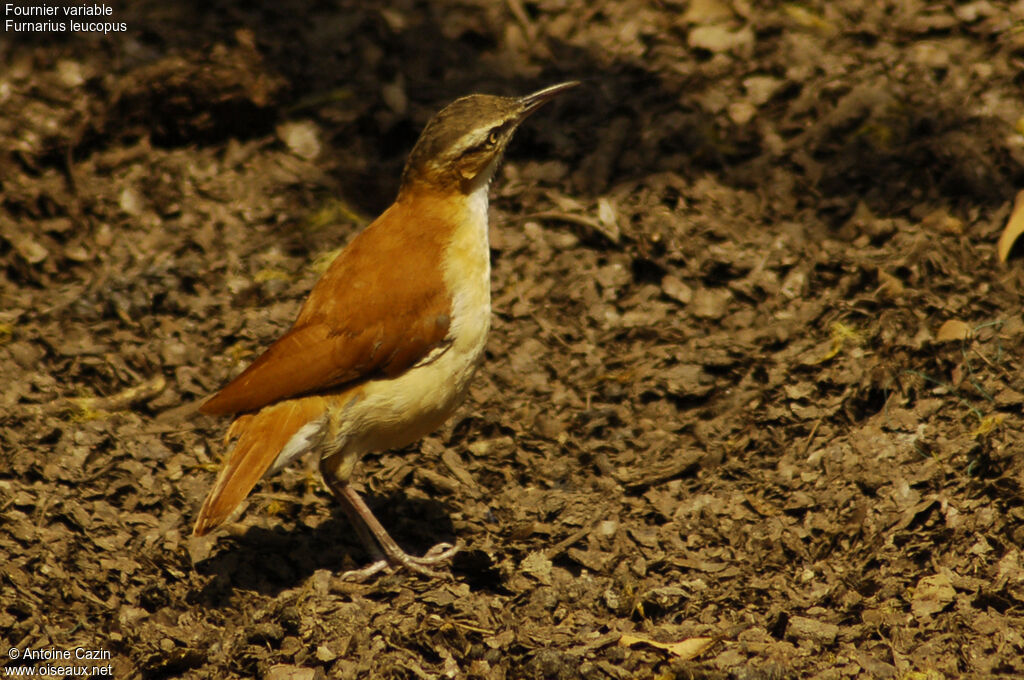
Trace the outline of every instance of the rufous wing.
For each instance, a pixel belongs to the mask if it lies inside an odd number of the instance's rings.
[[[202,405],[200,409],[204,414],[219,415],[252,412],[281,400],[337,388],[384,371],[398,354],[424,355],[429,352],[429,346],[440,342],[444,336],[440,331],[435,335],[425,334],[413,337],[392,333],[383,325],[350,332],[333,330],[326,322],[294,328],[278,340],[241,374]]]
[[[449,331],[451,302],[440,271],[447,234],[443,217],[422,210],[413,215],[397,203],[350,243],[315,285],[292,328],[237,377],[199,407],[204,414],[220,415],[251,412],[290,397],[321,393],[376,376],[395,376],[410,367],[443,344]]]

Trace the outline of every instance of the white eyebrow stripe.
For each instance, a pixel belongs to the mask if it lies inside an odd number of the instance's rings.
[[[459,155],[468,149],[483,143],[492,129],[491,125],[477,128],[459,138],[449,151],[451,155]]]

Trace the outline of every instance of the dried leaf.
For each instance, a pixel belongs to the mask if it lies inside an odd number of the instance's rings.
[[[698,318],[705,319],[719,319],[726,315],[729,302],[732,298],[732,293],[726,288],[708,288],[700,287],[694,294],[692,300],[692,314]]]
[[[602,232],[608,235],[613,242],[618,242],[620,235],[618,212],[612,204],[607,198],[602,197],[598,199],[597,203],[598,215],[598,221],[603,227]]]
[[[720,52],[745,50],[753,46],[754,40],[754,33],[750,27],[746,26],[734,31],[724,26],[719,25],[698,26],[689,32],[688,43],[690,47],[708,50],[712,52]]]
[[[838,625],[802,616],[792,616],[789,622],[787,633],[801,640],[811,640],[826,646],[834,643],[839,631]]]
[[[44,246],[27,234],[16,234],[9,238],[9,239],[15,250],[28,263],[34,265],[41,263],[49,256],[49,250]]]
[[[965,322],[954,319],[950,319],[943,323],[938,330],[936,334],[936,339],[938,342],[957,341],[962,341],[967,339],[971,336],[972,332],[971,326]]]
[[[321,680],[325,677],[321,668],[306,668],[297,666],[280,664],[271,667],[264,676],[268,680]]]
[[[841,322],[835,322],[830,325],[831,345],[829,351],[816,362],[822,363],[830,360],[839,354],[847,344],[852,344],[859,345],[862,341],[860,334],[856,329]]]
[[[745,78],[742,82],[743,86],[747,93],[748,98],[751,103],[756,106],[760,106],[766,103],[779,92],[786,83],[784,80],[769,76],[758,75]]]
[[[1001,427],[1005,420],[1005,414],[1000,414],[993,416],[989,416],[982,419],[974,430],[968,434],[973,438],[978,438],[983,437],[991,433]]]
[[[944,609],[955,598],[955,590],[948,575],[943,572],[935,575],[922,578],[915,589],[912,598],[911,606],[914,617],[930,616]]]
[[[734,13],[731,7],[726,3],[719,0],[691,0],[688,4],[687,8],[682,17],[683,21],[696,24],[704,24],[715,23],[727,20],[733,17]]]
[[[676,277],[670,274],[666,274],[662,279],[661,284],[662,291],[669,297],[685,305],[690,303],[693,298],[693,290],[685,283]]]
[[[122,190],[119,196],[119,205],[123,211],[132,216],[138,216],[142,214],[144,209],[144,203],[138,192],[132,186],[125,186]]]
[[[752,103],[744,101],[738,101],[729,105],[728,110],[729,117],[735,124],[741,126],[746,124],[753,119],[757,112],[757,108]]]
[[[1012,248],[1017,239],[1024,230],[1024,189],[1017,194],[1015,199],[1014,206],[1009,219],[1000,237],[997,247],[998,258],[1000,262],[1006,262]]]
[[[292,153],[306,160],[313,160],[320,154],[321,148],[319,131],[316,125],[309,121],[294,121],[281,124],[277,128],[278,137],[283,141]]]
[[[883,270],[879,269],[878,274],[880,284],[878,290],[879,294],[890,299],[897,299],[905,293],[905,289],[901,280],[897,277]]]
[[[707,637],[698,637],[685,639],[674,643],[663,643],[644,636],[629,634],[623,634],[619,641],[620,646],[630,647],[638,644],[642,644],[664,650],[684,660],[692,659],[702,653],[714,642],[713,638]]]
[[[962,234],[964,230],[964,225],[963,220],[951,215],[944,209],[940,208],[930,213],[922,219],[921,226],[926,229],[942,233],[955,234]]]
[[[525,573],[529,574],[542,583],[550,585],[551,579],[552,561],[542,552],[537,551],[529,554],[522,561],[520,567]]]
[[[834,24],[826,19],[822,16],[796,3],[792,3],[784,6],[785,13],[800,26],[818,31],[825,35],[833,35],[839,31]]]

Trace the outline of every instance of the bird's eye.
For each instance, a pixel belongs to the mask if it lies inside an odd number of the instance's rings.
[[[497,144],[499,140],[499,135],[495,130],[489,133],[487,141],[490,146],[498,145]]]

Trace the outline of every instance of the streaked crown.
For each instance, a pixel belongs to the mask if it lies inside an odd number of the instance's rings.
[[[446,190],[457,190],[467,194],[489,182],[507,145],[519,124],[554,96],[577,85],[576,80],[549,87],[520,98],[474,94],[457,99],[434,116],[425,127],[411,153],[403,172],[400,193],[412,185],[423,184]]]

